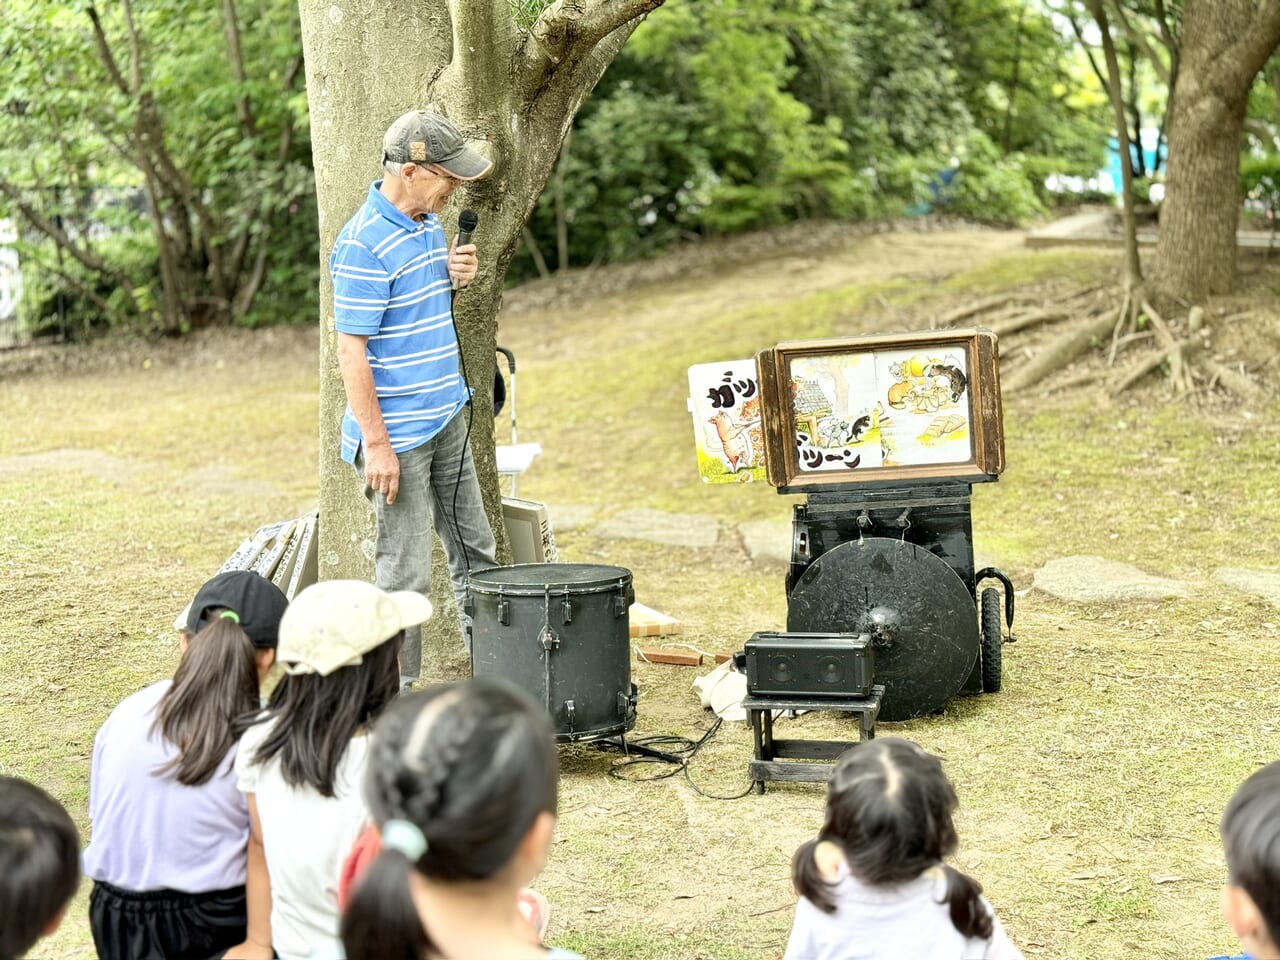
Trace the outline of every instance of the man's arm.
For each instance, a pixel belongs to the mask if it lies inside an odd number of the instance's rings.
[[[391,446],[378,399],[367,355],[367,336],[337,332],[337,357],[349,406],[361,431],[366,483],[370,488],[385,495],[388,505],[393,504],[398,493],[400,470],[398,458]]]

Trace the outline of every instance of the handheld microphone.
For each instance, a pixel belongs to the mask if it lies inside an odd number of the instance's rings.
[[[472,209],[465,209],[459,214],[457,240],[457,247],[472,243],[472,235],[478,224],[478,216]],[[452,284],[455,291],[459,289],[458,281],[454,279]]]

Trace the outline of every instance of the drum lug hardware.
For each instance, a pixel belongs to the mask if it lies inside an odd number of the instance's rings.
[[[628,611],[628,606],[624,593],[619,593],[614,598],[614,612],[615,618],[623,616]]]
[[[565,707],[567,722],[571,731],[574,727],[576,710],[574,700],[570,699],[565,701],[564,705]]]
[[[505,626],[510,624],[509,611],[509,602],[506,597],[499,597],[497,604],[497,615],[500,624]]]
[[[549,651],[554,648],[559,648],[560,642],[558,635],[547,626],[544,626],[538,637],[539,642],[545,651]]]
[[[563,621],[566,625],[572,622],[573,612],[572,602],[567,595],[563,600]]]

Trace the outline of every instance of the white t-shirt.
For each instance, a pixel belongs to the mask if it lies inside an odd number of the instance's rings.
[[[992,937],[988,941],[963,937],[951,921],[945,900],[946,880],[941,870],[932,868],[910,883],[889,887],[872,887],[846,874],[832,888],[837,911],[828,915],[806,898],[800,898],[783,960],[881,960],[908,956],[914,960],[1025,960],[1019,950],[1011,943],[994,913]]]
[[[281,958],[317,958],[321,960],[340,960],[345,956],[338,932],[340,915],[336,893],[343,861],[370,820],[362,792],[370,739],[359,735],[350,742],[339,763],[335,779],[335,797],[325,798],[309,786],[294,787],[284,782],[278,757],[263,765],[254,762],[254,755],[274,724],[267,721],[250,727],[241,738],[235,765],[239,789],[255,796],[273,897],[271,921],[273,946]]]

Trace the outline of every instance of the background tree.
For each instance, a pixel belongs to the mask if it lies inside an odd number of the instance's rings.
[[[308,273],[291,287],[299,238],[313,236],[314,218],[301,83],[301,47],[292,5],[284,0],[233,0],[65,4],[39,0],[12,0],[0,25],[0,48],[8,53],[0,88],[0,203],[25,223],[24,271],[37,294],[43,288],[81,306],[85,324],[105,323],[179,332],[197,323],[274,319],[313,301]],[[255,302],[265,289],[273,298],[253,314]]]
[[[1182,12],[1180,60],[1169,126],[1169,160],[1167,184],[1152,279],[1164,294],[1194,302],[1212,294],[1232,291],[1237,281],[1237,233],[1240,211],[1240,154],[1249,93],[1255,79],[1280,43],[1280,0],[1186,0]]]

